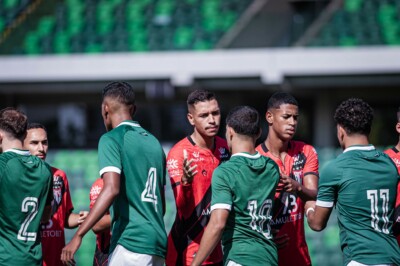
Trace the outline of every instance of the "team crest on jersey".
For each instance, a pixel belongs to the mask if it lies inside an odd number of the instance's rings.
[[[54,175],[53,178],[53,193],[52,212],[52,216],[57,211],[59,206],[60,206],[63,196],[65,192],[65,186],[64,181],[62,177],[57,175]]]
[[[295,171],[303,170],[304,166],[306,162],[306,157],[302,152],[294,157],[293,158],[293,165],[292,169]]]
[[[177,169],[178,167],[178,161],[175,159],[169,159],[167,162],[167,168],[168,170],[173,169]]]

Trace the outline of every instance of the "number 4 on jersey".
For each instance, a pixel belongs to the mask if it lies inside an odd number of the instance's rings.
[[[148,176],[145,188],[142,193],[141,196],[141,200],[144,202],[150,202],[154,204],[155,210],[157,213],[157,198],[156,191],[157,181],[156,168],[152,167],[149,169]]]

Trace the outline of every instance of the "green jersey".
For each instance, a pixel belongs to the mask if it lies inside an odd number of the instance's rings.
[[[0,265],[42,265],[42,251],[40,234],[39,230],[42,216],[45,206],[50,206],[52,198],[52,174],[50,166],[40,159],[35,156],[31,156],[29,152],[15,149],[10,149],[0,155],[0,261]]]
[[[107,172],[115,172],[120,174],[120,191],[111,208],[112,224],[112,234],[110,250],[111,253],[118,243],[131,252],[165,257],[167,240],[163,218],[164,189],[166,182],[165,154],[158,140],[136,122],[130,121],[125,121],[101,137],[98,150],[99,154],[100,176]]]
[[[222,240],[224,251],[224,260],[225,266],[230,260],[243,265],[277,265],[277,250],[272,238],[270,223],[275,192],[279,179],[279,169],[275,162],[269,158],[262,156],[258,153],[252,155],[245,153],[237,153],[232,155],[230,160],[222,164],[214,171],[212,179],[212,192],[211,211],[218,209],[226,209],[230,211],[225,229],[223,233]]]
[[[317,206],[331,208],[335,203],[338,214],[338,222],[340,229],[340,235],[341,247],[344,254],[344,266],[352,260],[363,264],[391,264],[400,265],[400,250],[392,231],[393,219],[397,185],[399,178],[397,171],[392,161],[386,154],[376,151],[372,145],[366,146],[352,146],[348,148],[340,155],[326,166],[321,173],[319,183],[319,189],[317,199]]]

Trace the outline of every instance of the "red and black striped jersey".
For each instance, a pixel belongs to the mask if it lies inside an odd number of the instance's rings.
[[[305,237],[304,228],[304,202],[297,195],[283,191],[283,184],[280,180],[276,191],[273,214],[273,218],[271,221],[271,227],[279,230],[277,236],[287,234],[290,239],[286,247],[278,250],[278,265],[283,266],[295,265],[298,266],[307,266],[311,265],[311,261]],[[303,184],[303,177],[309,174],[318,175],[318,166],[319,166],[317,153],[312,146],[299,141],[290,141],[289,144],[287,154],[283,162],[277,157],[271,154],[264,143],[258,145],[256,149],[259,153],[272,159],[278,164],[281,172],[291,177],[301,184]]]
[[[225,140],[219,137],[215,137],[215,148],[212,150],[205,149],[197,146],[190,137],[186,137],[175,145],[170,151],[167,158],[167,167],[176,203],[177,212],[175,221],[168,237],[168,243],[166,265],[170,266],[181,265],[190,265],[199,247],[202,236],[210,217],[211,189],[211,180],[213,171],[221,162],[229,159],[229,151]],[[197,172],[191,184],[184,185],[180,183],[183,175],[183,150],[187,150],[188,160],[194,159],[192,165],[197,164]],[[204,265],[222,262],[223,256],[221,246],[219,244],[203,264]]]

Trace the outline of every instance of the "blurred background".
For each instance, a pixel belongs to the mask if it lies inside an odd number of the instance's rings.
[[[135,88],[138,109],[135,119],[161,140],[167,154],[170,147],[192,131],[186,117],[186,98],[191,89],[198,87],[206,88],[216,93],[221,107],[223,120],[231,107],[238,105],[252,105],[264,115],[267,100],[274,92],[282,90],[292,93],[300,103],[300,117],[296,138],[308,142],[317,148],[321,166],[341,152],[336,141],[336,132],[332,117],[337,104],[348,97],[360,97],[369,102],[376,112],[370,141],[382,150],[396,143],[399,138],[395,132],[396,112],[400,104],[400,0],[165,0],[0,0],[0,107],[15,106],[26,112],[30,120],[45,124],[48,130],[50,145],[49,163],[64,170],[68,174],[75,211],[89,208],[89,188],[98,176],[97,145],[99,138],[105,131],[100,110],[102,88],[111,81],[120,80],[129,82]],[[328,228],[321,233],[306,231],[313,265],[341,265],[342,256],[340,251],[336,216],[332,215]],[[91,265],[95,243],[94,234],[89,233],[77,255],[78,265]],[[174,219],[175,207],[172,192],[168,186],[166,224],[168,232]],[[267,133],[264,121],[262,140]],[[68,241],[74,230],[68,230]],[[220,135],[224,134],[222,125]]]

